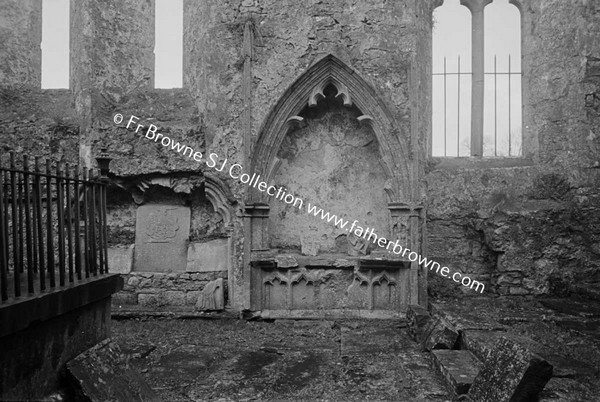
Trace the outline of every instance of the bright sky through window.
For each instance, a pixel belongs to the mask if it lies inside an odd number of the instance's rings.
[[[42,41],[41,48],[42,52],[41,69],[41,87],[45,89],[64,88],[69,88],[69,71],[70,67],[69,54],[70,0],[43,0],[42,5]]]
[[[484,156],[502,156],[513,155],[521,155],[522,148],[521,75],[509,74],[509,55],[510,57],[510,73],[521,72],[521,46],[520,11],[507,0],[495,0],[484,8],[484,63],[486,75],[485,80],[484,119]],[[493,71],[499,73],[494,78]]]
[[[155,0],[156,7],[155,14],[155,88],[182,88],[183,77],[183,0]]]
[[[483,92],[477,97],[472,90],[473,75],[472,42],[473,18],[482,18],[480,14],[472,15],[471,11],[458,0],[445,0],[442,6],[436,8],[433,14],[432,55],[432,156],[472,156],[472,136],[483,138],[483,156],[518,156],[522,155],[521,77],[521,47],[520,11],[507,0],[495,0],[483,9],[483,32],[478,31],[483,37],[483,59],[484,63],[483,78]],[[479,127],[474,133],[472,117],[483,116],[483,133]]]
[[[444,116],[444,75],[433,75],[433,82],[432,105],[433,109],[432,130],[433,134],[432,151],[432,156],[445,156],[444,147],[448,156],[457,156],[458,149],[462,157],[470,154],[471,76],[463,73],[470,73],[472,60],[471,49],[471,14],[469,10],[460,4],[459,0],[446,0],[442,6],[435,9],[433,14],[432,71],[439,74],[444,72],[444,57],[446,61],[446,72],[454,74],[446,77],[446,112]],[[460,103],[458,99],[458,60],[460,56]],[[444,119],[446,119],[446,139],[444,142]]]

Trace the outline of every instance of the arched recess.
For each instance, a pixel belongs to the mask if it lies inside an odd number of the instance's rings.
[[[207,198],[211,203],[215,211],[222,216],[225,226],[229,228],[232,224],[232,212],[233,205],[236,201],[233,195],[225,183],[214,175],[210,173],[205,173],[205,194]]]
[[[355,105],[363,114],[358,120],[371,126],[378,140],[383,163],[389,182],[385,189],[390,202],[410,202],[411,187],[409,166],[408,135],[402,131],[390,111],[371,86],[355,71],[332,54],[328,54],[306,70],[284,93],[269,113],[261,128],[251,158],[251,171],[262,175],[262,179],[268,183],[273,177],[278,165],[277,153],[291,125],[302,124],[303,118],[299,116],[304,107],[314,105],[328,85],[333,85],[337,90],[337,96],[342,98],[345,105]],[[265,203],[268,195],[253,188],[250,194],[249,203]]]

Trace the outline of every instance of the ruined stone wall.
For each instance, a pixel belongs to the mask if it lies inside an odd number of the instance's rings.
[[[306,3],[273,1],[186,1],[184,5],[184,90],[159,91],[146,88],[151,39],[147,27],[154,17],[146,7],[119,4],[97,5],[93,15],[96,37],[107,37],[121,31],[127,43],[105,41],[94,53],[99,69],[94,85],[95,89],[93,129],[84,144],[94,153],[104,144],[114,158],[110,170],[139,188],[144,179],[154,187],[162,178],[183,175],[181,180],[193,180],[209,171],[228,185],[237,201],[242,201],[245,187],[228,177],[227,172],[219,173],[185,159],[158,144],[152,143],[129,130],[116,127],[111,120],[113,114],[119,112],[126,116],[133,114],[160,127],[159,131],[202,151],[217,153],[221,161],[246,164],[243,153],[243,128],[248,122],[255,142],[265,118],[287,88],[313,63],[330,52],[358,71],[378,92],[400,123],[400,135],[409,136],[411,132],[410,85],[411,65],[421,53],[420,45],[426,55],[430,44],[420,41],[427,26],[425,13],[417,12],[417,1],[393,2],[378,1],[356,2],[327,1]],[[233,265],[235,305],[242,305],[244,296],[241,260],[243,240],[240,219],[233,222]],[[243,82],[244,28],[250,21],[254,35],[252,82]],[[374,183],[356,180],[342,187],[338,196],[351,206],[354,191],[369,192]],[[131,206],[113,206],[110,220],[116,228],[119,221],[129,222],[127,232],[132,231]],[[243,91],[245,85],[251,85],[251,122],[245,121]],[[193,184],[182,190],[169,185],[183,199],[198,188]],[[110,19],[106,7],[121,10],[120,18]],[[415,69],[422,82],[428,82],[427,70]],[[427,98],[422,99],[423,116],[427,114]],[[124,242],[121,246],[126,249],[131,246]],[[148,202],[142,197],[135,202]],[[346,213],[351,217],[353,208]],[[356,184],[364,188],[355,190]]]
[[[2,15],[0,19],[0,88],[0,143],[1,159],[6,165],[8,156],[5,152],[14,151],[19,158],[24,155],[46,157],[56,160],[64,159],[69,162],[77,162],[80,125],[77,115],[73,110],[74,99],[68,90],[41,90],[41,2],[32,0],[21,1],[3,0],[0,4]]]
[[[599,119],[597,94],[599,90],[598,63],[600,44],[600,5],[593,1],[572,1],[535,0],[523,2],[523,124],[525,157],[515,160],[477,162],[434,159],[429,165],[426,177],[427,189],[429,255],[451,267],[486,283],[486,292],[502,294],[536,294],[565,291],[583,281],[597,281],[600,274],[598,240],[600,236],[599,143],[598,135]],[[429,277],[432,294],[477,295],[473,292],[434,274]]]
[[[218,249],[231,234],[231,265],[228,275],[233,285],[234,305],[243,306],[247,297],[242,266],[243,234],[241,220],[245,186],[142,136],[113,123],[114,113],[138,116],[145,130],[154,123],[160,132],[203,153],[214,152],[231,163],[249,164],[243,149],[244,127],[250,127],[251,142],[256,142],[263,123],[285,90],[318,59],[331,53],[358,72],[372,86],[399,123],[398,135],[407,140],[412,174],[423,186],[405,199],[425,200],[428,223],[428,256],[484,282],[489,292],[508,294],[543,293],[564,288],[565,283],[595,276],[598,250],[598,157],[599,15],[597,1],[530,0],[522,7],[523,19],[524,157],[505,161],[469,161],[429,159],[431,23],[432,2],[416,0],[392,1],[376,0],[362,1],[186,0],[184,6],[184,89],[153,90],[154,1],[74,1],[71,5],[71,91],[40,91],[39,86],[40,5],[34,1],[0,0],[5,17],[0,20],[0,38],[5,45],[0,50],[0,141],[1,149],[82,161],[89,167],[102,148],[108,149],[115,188],[108,208],[111,245],[120,265],[132,266],[137,207],[160,202],[149,196],[155,191],[171,191],[174,203],[190,209],[191,220],[188,244],[200,249],[213,241]],[[208,172],[224,182],[233,220],[227,230],[214,204],[203,196]],[[362,179],[341,183],[338,196],[348,202],[348,218],[361,220],[361,206],[352,207],[353,193],[372,189],[373,183]],[[474,294],[432,273],[429,278],[432,294]],[[244,80],[244,29],[253,32],[252,80]],[[282,244],[298,245],[288,225]],[[283,204],[272,210],[274,216],[289,212]],[[249,94],[250,117],[245,113],[244,94]]]

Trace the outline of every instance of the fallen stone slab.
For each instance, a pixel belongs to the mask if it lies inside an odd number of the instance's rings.
[[[473,382],[468,394],[473,401],[482,402],[514,402],[535,400],[546,384],[552,376],[553,368],[549,363],[520,344],[502,336],[496,343],[485,362],[480,372]]]
[[[421,306],[417,305],[410,305],[407,310],[406,316],[408,327],[408,331],[410,335],[415,341],[420,342],[424,341],[426,327],[432,319],[427,309]]]
[[[450,390],[456,395],[466,394],[481,368],[482,364],[472,353],[466,350],[433,350],[432,355],[435,368],[440,372]]]
[[[501,330],[506,328],[504,324],[499,323],[495,314],[490,313],[486,307],[488,303],[484,303],[485,299],[481,303],[474,306],[470,305],[465,305],[458,303],[453,304],[446,302],[430,303],[430,311],[433,318],[439,317],[451,322],[457,330],[475,329],[476,330]],[[466,304],[466,301],[461,302]]]
[[[443,318],[438,318],[436,319],[432,319],[427,325],[425,329],[422,344],[423,349],[430,351],[436,349],[453,349],[459,337],[459,333],[450,322]]]
[[[67,363],[67,372],[72,376],[73,382],[78,388],[77,392],[93,402],[116,401],[132,401],[157,402],[162,401],[151,387],[146,383],[142,376],[128,366],[118,346],[107,339]]]
[[[528,348],[533,350],[534,341],[505,331],[485,330],[465,330],[461,332],[461,342],[460,349],[468,350],[475,354],[476,357],[482,361],[485,361],[498,340],[503,337],[510,339]]]
[[[481,361],[485,361],[498,340],[503,337],[507,338],[521,345],[541,357],[553,366],[553,377],[559,377],[577,378],[584,377],[592,377],[597,373],[594,367],[582,361],[576,360],[569,356],[567,351],[554,351],[542,345],[527,337],[502,331],[466,330],[461,333],[461,342],[460,349],[469,350]]]

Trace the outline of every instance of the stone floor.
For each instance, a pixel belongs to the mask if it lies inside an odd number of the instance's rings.
[[[113,325],[113,339],[151,386],[166,401],[365,401],[452,401],[441,377],[432,367],[430,354],[422,350],[408,335],[405,320],[338,321],[295,321],[291,320],[251,321],[228,318],[200,318],[179,314],[179,318],[140,318],[140,311],[131,314],[117,313]],[[546,359],[554,366],[554,374],[540,395],[540,402],[600,401],[600,301],[571,298],[554,299],[508,298],[479,298],[458,300],[433,300],[431,314],[444,316],[461,334],[454,348],[484,350],[492,346],[497,337],[510,337]]]
[[[281,320],[266,322],[225,319],[192,319],[139,318],[113,321],[113,339],[130,358],[131,365],[140,372],[164,401],[316,401],[451,401],[450,397],[439,377],[432,371],[429,353],[420,350],[417,344],[408,337],[404,321],[295,321]]]

